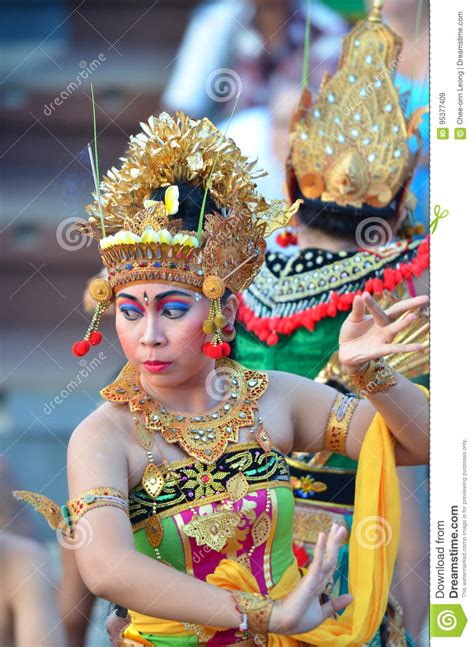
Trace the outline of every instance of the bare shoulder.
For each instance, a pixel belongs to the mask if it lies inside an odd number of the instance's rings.
[[[130,412],[127,407],[109,402],[105,402],[96,409],[80,422],[78,426],[74,429],[69,441],[69,445],[74,446],[78,446],[91,443],[91,442],[98,443],[108,442],[112,440],[116,443],[122,441],[125,443],[130,434],[131,420]]]
[[[128,474],[128,459],[127,444],[130,434],[130,429],[133,424],[128,407],[107,402],[99,407],[83,420],[74,430],[69,440],[67,451],[68,475],[70,497],[83,490],[101,485],[113,486],[121,490]]]

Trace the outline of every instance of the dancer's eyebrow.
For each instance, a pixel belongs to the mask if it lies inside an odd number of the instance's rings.
[[[168,297],[172,295],[175,296],[177,295],[182,297],[193,298],[188,294],[179,290],[170,290],[163,293],[156,295],[154,300],[157,303],[166,297]]]
[[[155,303],[157,303],[166,297],[173,295],[178,295],[183,297],[192,298],[191,295],[179,290],[170,290],[156,295],[154,298]],[[140,302],[139,298],[129,294],[121,292],[117,296],[117,298],[126,298],[138,303]]]

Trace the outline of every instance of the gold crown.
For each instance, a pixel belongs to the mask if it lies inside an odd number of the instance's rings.
[[[246,289],[258,272],[263,260],[266,247],[264,239],[276,229],[285,225],[298,208],[299,202],[288,208],[283,200],[267,201],[257,192],[255,180],[264,173],[253,170],[256,164],[244,157],[235,143],[224,135],[207,119],[193,120],[178,112],[174,119],[165,112],[158,117],[150,117],[147,124],[141,124],[144,132],[131,138],[129,148],[120,169],[112,168],[100,184],[101,204],[97,200],[86,208],[90,215],[88,224],[79,228],[98,241],[103,262],[108,271],[109,282],[114,290],[127,283],[151,280],[183,284],[195,289],[201,289],[207,277],[217,277],[224,287],[236,292]],[[207,214],[202,233],[181,230],[182,220],[170,220],[169,215],[178,212],[179,204],[176,182],[200,185],[208,191],[221,213]],[[164,202],[148,200],[152,190],[166,185],[175,190],[172,207]]]
[[[421,137],[418,130],[425,108],[419,108],[406,120],[401,106],[399,93],[392,82],[403,45],[402,39],[383,22],[381,15],[382,2],[375,0],[373,9],[366,19],[359,22],[344,39],[338,69],[332,78],[326,73],[314,102],[308,89],[304,90],[292,120],[289,157],[287,166],[289,187],[293,172],[304,197],[360,208],[364,203],[378,208],[387,206],[403,187],[405,191],[404,199],[408,197],[408,186],[421,151]],[[413,135],[417,140],[417,151],[413,154],[409,148],[409,140]]]
[[[152,280],[182,283],[200,290],[206,276],[217,276],[231,291],[240,291],[248,287],[262,264],[266,245],[263,238],[288,222],[298,205],[288,209],[283,201],[267,202],[256,190],[255,180],[263,174],[254,170],[255,162],[249,161],[231,139],[227,138],[207,119],[193,120],[178,112],[175,119],[163,112],[158,118],[150,117],[147,124],[141,124],[144,132],[132,138],[120,169],[112,168],[101,183],[100,206],[97,200],[86,208],[91,216],[82,231],[100,241],[101,254],[113,288],[132,282]],[[180,231],[181,221],[169,219],[165,204],[157,201],[143,210],[143,206],[153,189],[184,182],[205,187],[222,213],[207,214],[202,235],[198,241],[197,232]],[[101,211],[105,236],[101,238]]]

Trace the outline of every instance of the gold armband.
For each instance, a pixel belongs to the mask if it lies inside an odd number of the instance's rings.
[[[236,604],[237,609],[241,615],[241,623],[239,627],[239,631],[244,634],[248,631],[254,634],[268,635],[270,616],[273,608],[274,602],[270,597],[255,593],[250,593],[238,590],[230,591]]]
[[[86,512],[92,509],[105,506],[113,506],[123,510],[128,513],[128,498],[119,490],[112,487],[96,487],[82,492],[77,496],[69,500],[63,508],[63,515],[72,534],[78,521]]]
[[[349,376],[352,383],[357,386],[362,396],[365,397],[369,394],[373,394],[379,392],[386,392],[392,386],[397,385],[397,376],[394,370],[390,365],[385,363],[383,359],[370,361],[366,369],[361,372]]]
[[[94,508],[104,506],[114,506],[124,510],[128,513],[128,499],[121,491],[112,487],[97,487],[85,491],[68,501],[66,505],[60,506],[46,496],[32,491],[22,490],[16,490],[12,492],[16,499],[32,505],[34,509],[46,519],[52,529],[59,531],[66,535],[73,536],[74,530],[78,520],[87,511]]]
[[[324,437],[324,450],[345,455],[346,451],[346,442],[349,425],[356,407],[361,400],[352,393],[344,395],[338,392],[330,411]]]

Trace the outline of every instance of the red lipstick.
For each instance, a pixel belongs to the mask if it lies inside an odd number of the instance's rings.
[[[164,370],[170,366],[173,362],[151,361],[147,361],[143,363],[145,364],[144,365],[147,370],[152,373],[158,373]]]

